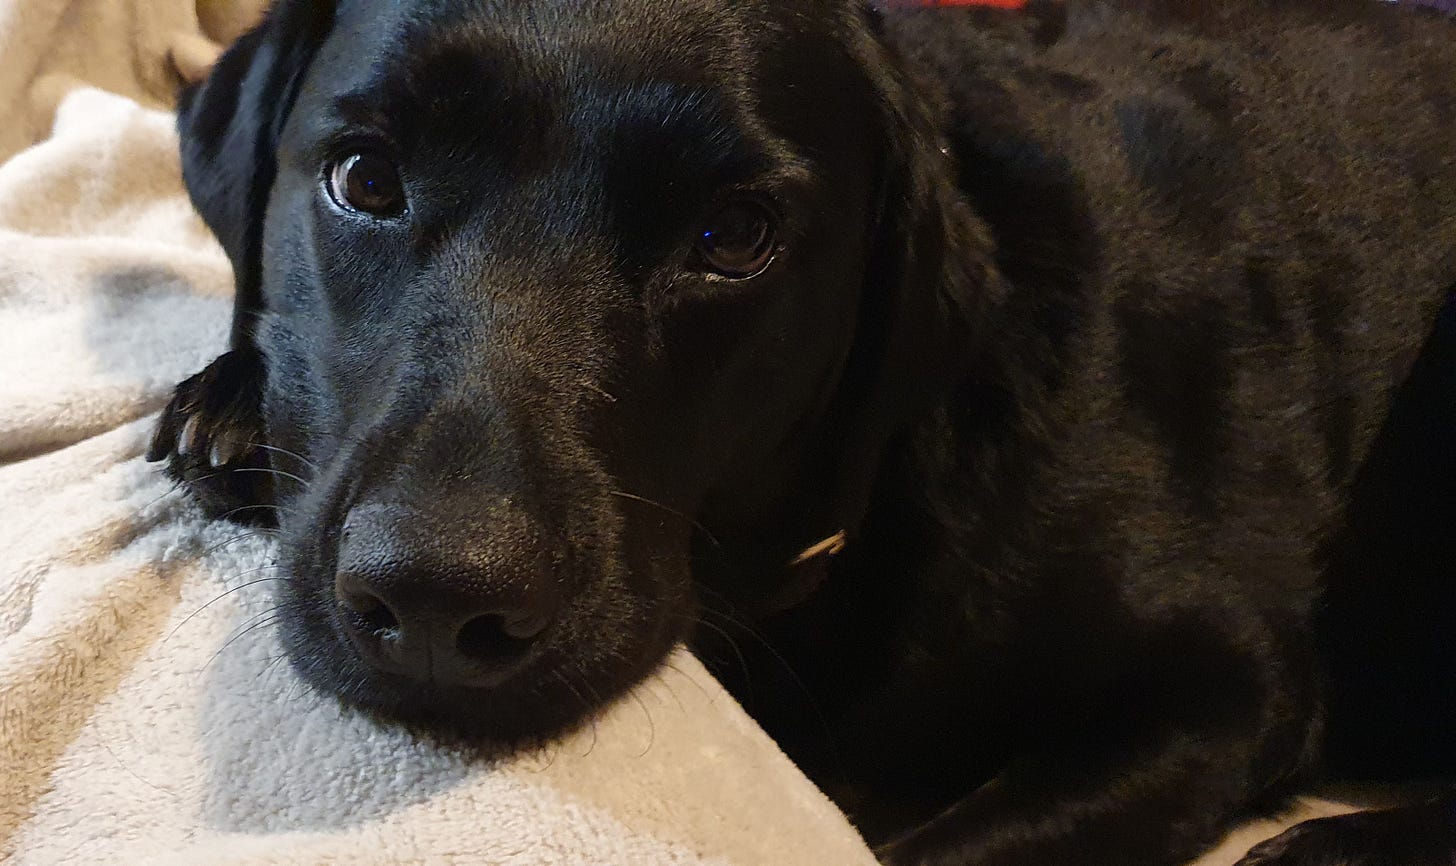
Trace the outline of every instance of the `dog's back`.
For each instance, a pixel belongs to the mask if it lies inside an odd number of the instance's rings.
[[[1034,326],[1018,363],[1024,370],[1047,364],[1047,380],[1064,395],[1056,420],[1070,432],[1059,461],[1084,470],[1077,481],[1133,497],[1131,534],[1185,541],[1234,573],[1255,575],[1249,586],[1306,584],[1305,570],[1277,567],[1285,559],[1307,560],[1312,545],[1339,517],[1344,494],[1456,275],[1456,26],[1436,16],[1363,2],[1043,3],[1037,15],[1018,18],[978,12],[898,14],[889,23],[902,49],[932,71],[949,103],[953,144],[968,195],[997,238],[997,263],[1013,285],[1009,319]]]
[[[1352,483],[1456,276],[1456,27],[1436,16],[1365,2],[1074,2],[1019,17],[978,10],[894,12],[885,21],[894,42],[940,96],[966,197],[989,227],[1008,292],[997,311],[997,349],[969,348],[987,358],[919,453],[955,455],[953,463],[900,466],[906,478],[942,477],[926,495],[945,541],[925,558],[901,543],[925,606],[905,617],[925,631],[910,643],[896,677],[901,684],[944,677],[974,695],[965,704],[938,697],[901,711],[898,724],[971,711],[963,730],[977,730],[987,694],[1017,693],[1010,738],[1055,740],[1061,715],[1092,691],[1120,692],[1133,719],[1251,734],[1243,759],[1214,739],[1193,759],[1258,770],[1237,784],[1266,790],[1307,770],[1320,740],[1322,705],[1311,622],[1321,584],[1322,546],[1343,519]],[[885,536],[908,538],[903,517],[887,508],[870,525]],[[967,746],[940,744],[931,764],[949,775],[943,755]],[[969,750],[994,766],[986,739]],[[980,637],[964,641],[962,610]]]
[[[989,26],[983,13],[897,17],[900,46],[938,70],[957,120],[953,132],[966,186],[1003,246],[1000,257],[1056,291],[1087,294],[1096,337],[1088,349],[1111,360],[1127,400],[1173,469],[1169,483],[1188,510],[1211,512],[1225,475],[1263,466],[1270,482],[1300,479],[1346,487],[1386,410],[1390,389],[1404,377],[1456,274],[1456,28],[1434,15],[1359,0],[1288,2],[1072,2],[1007,26]],[[1073,287],[1068,269],[1086,277]],[[1267,450],[1283,439],[1287,454]]]

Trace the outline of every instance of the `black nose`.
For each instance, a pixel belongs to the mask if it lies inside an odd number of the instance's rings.
[[[376,669],[422,682],[446,686],[487,687],[499,684],[523,667],[560,612],[561,598],[550,551],[522,515],[495,510],[472,520],[432,520],[430,516],[390,506],[368,505],[354,508],[344,523],[334,586],[340,623],[365,660]]]

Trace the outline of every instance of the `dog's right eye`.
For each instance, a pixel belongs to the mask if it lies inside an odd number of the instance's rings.
[[[405,195],[398,172],[390,161],[380,156],[368,153],[351,155],[334,164],[328,174],[329,194],[336,204],[345,209],[381,218],[397,216],[405,210]]]
[[[750,198],[729,203],[716,212],[704,227],[695,247],[696,256],[707,269],[723,277],[734,280],[746,279],[757,275],[767,268],[778,250],[775,234],[775,222],[773,212],[761,202]]]

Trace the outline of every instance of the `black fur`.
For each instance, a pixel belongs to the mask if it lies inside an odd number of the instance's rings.
[[[1408,719],[1361,701],[1417,700],[1414,682],[1379,690],[1376,662],[1412,663],[1414,653],[1363,651],[1361,598],[1396,622],[1419,605],[1450,622],[1449,560],[1384,595],[1372,570],[1401,500],[1365,459],[1388,442],[1414,466],[1449,438],[1376,434],[1456,276],[1456,29],[1441,18],[1363,0],[1035,2],[1024,16],[983,10],[874,11],[830,0],[749,3],[612,0],[591,4],[281,0],[263,25],[232,48],[180,114],[186,181],[239,275],[232,352],[178,389],[152,449],[217,514],[278,510],[286,581],[279,592],[291,661],[312,684],[385,717],[498,741],[554,734],[618,698],[685,638],[892,864],[1177,863],[1208,847],[1230,823],[1316,775],[1327,725],[1337,766],[1371,768],[1360,746],[1400,731],[1402,770],[1420,765],[1418,741],[1452,742],[1450,701]],[[521,580],[564,600],[562,612],[520,672],[489,688],[429,687],[371,668],[346,639],[334,582],[340,541],[359,514],[383,512],[429,568],[416,591],[446,594]],[[1413,859],[1453,855],[1450,802],[1305,826],[1251,854],[1251,863],[1350,863],[1397,835]],[[784,249],[764,274],[733,284],[707,276],[688,251],[708,212],[734,190],[775,202]],[[410,209],[391,221],[340,212],[324,191],[328,164],[366,147],[400,164]],[[1438,535],[1456,478],[1434,471],[1420,522]],[[1431,629],[1418,652],[1452,687],[1450,632]],[[798,552],[843,529],[847,548],[796,561]],[[1437,339],[1422,367],[1439,386],[1448,340]]]

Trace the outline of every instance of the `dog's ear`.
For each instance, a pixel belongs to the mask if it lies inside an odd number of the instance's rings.
[[[936,94],[915,80],[882,33],[876,13],[857,8],[845,47],[859,75],[867,114],[875,117],[878,161],[873,223],[854,343],[823,430],[818,452],[816,503],[797,503],[799,542],[806,549],[790,560],[789,576],[766,606],[771,610],[791,607],[806,598],[822,578],[834,552],[854,542],[882,473],[891,440],[925,416],[977,365],[984,324],[1005,290],[993,263],[993,241],[961,191]]]
[[[217,237],[233,266],[238,298],[232,338],[235,346],[252,331],[251,311],[259,309],[260,252],[264,213],[276,171],[276,150],[279,137],[312,56],[333,24],[333,4],[314,0],[279,0],[259,25],[245,34],[221,56],[205,81],[184,91],[179,102],[178,124],[184,180],[194,206]]]
[[[857,48],[878,120],[880,154],[877,203],[855,340],[838,398],[836,427],[846,434],[834,476],[841,481],[835,496],[839,528],[854,527],[862,518],[889,439],[946,397],[951,387],[969,375],[987,312],[997,304],[1003,288],[993,265],[993,245],[986,227],[963,196],[935,93],[916,82],[890,46],[874,32],[874,40]]]

